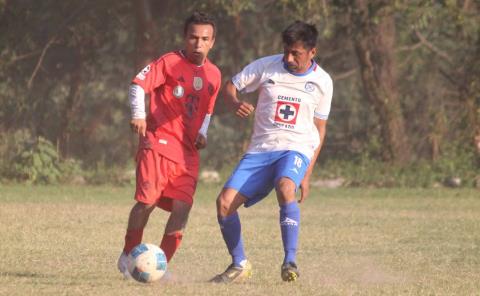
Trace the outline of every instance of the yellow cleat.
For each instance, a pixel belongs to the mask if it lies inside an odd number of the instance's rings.
[[[297,280],[300,275],[300,274],[297,267],[295,263],[291,262],[289,262],[284,264],[283,264],[281,268],[281,277],[283,281],[289,282],[293,282]]]
[[[209,281],[215,283],[225,283],[242,282],[248,279],[252,276],[252,266],[249,261],[245,260],[240,267],[232,264],[222,273],[217,275]]]

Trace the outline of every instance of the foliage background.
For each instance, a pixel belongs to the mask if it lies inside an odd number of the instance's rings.
[[[452,177],[460,177],[467,187],[479,183],[480,127],[480,15],[478,2],[466,0],[447,1],[419,0],[377,1],[307,0],[255,1],[251,0],[161,1],[137,0],[62,1],[2,0],[0,6],[0,169],[2,181],[23,180],[46,183],[72,181],[79,175],[93,183],[129,180],[124,172],[132,169],[137,140],[128,129],[129,114],[127,91],[130,80],[146,62],[170,50],[182,47],[182,21],[195,10],[207,11],[216,17],[218,25],[216,45],[209,58],[221,68],[224,81],[253,59],[282,51],[280,32],[296,18],[316,24],[320,34],[317,61],[334,78],[334,97],[327,138],[319,160],[321,178],[344,177],[349,185],[401,186],[433,186]],[[242,121],[228,113],[220,96],[209,132],[209,146],[202,154],[204,167],[227,171],[240,157],[248,143],[252,120]],[[393,87],[384,89],[381,97],[372,97],[376,89],[382,89],[382,79],[369,83],[361,57],[364,52],[371,54],[373,66],[381,73],[391,73]],[[407,136],[403,141],[407,149],[395,152],[395,129],[387,136],[384,127],[390,127],[392,118],[402,123],[400,130]],[[377,46],[363,51],[361,45],[367,40],[374,40]],[[387,108],[378,107],[378,101],[385,101]],[[385,112],[390,112],[392,117],[386,119]]]

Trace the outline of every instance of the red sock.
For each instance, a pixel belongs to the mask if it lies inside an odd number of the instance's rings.
[[[181,243],[183,235],[179,232],[174,232],[176,233],[169,234],[165,234],[163,237],[160,247],[164,252],[166,256],[167,260],[167,262],[171,262],[170,261],[176,251],[179,247]]]
[[[143,235],[143,229],[137,229],[129,230],[127,229],[125,237],[125,242],[123,251],[127,254],[129,254],[132,249],[136,246],[141,243]]]

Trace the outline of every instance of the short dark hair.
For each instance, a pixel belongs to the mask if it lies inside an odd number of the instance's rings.
[[[190,17],[185,20],[184,29],[184,35],[186,35],[190,25],[195,24],[204,24],[211,25],[213,28],[213,37],[215,37],[216,33],[216,26],[215,21],[213,17],[205,13],[201,12],[194,12]]]
[[[316,45],[318,36],[318,32],[314,25],[303,22],[297,20],[286,28],[282,33],[282,40],[285,45],[290,46],[299,41],[303,42],[304,46],[308,49],[313,49]]]

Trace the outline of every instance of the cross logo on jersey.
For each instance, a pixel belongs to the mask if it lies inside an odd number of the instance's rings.
[[[278,101],[276,110],[275,119],[276,122],[279,122],[291,124],[296,124],[296,120],[300,104],[296,103]]]

